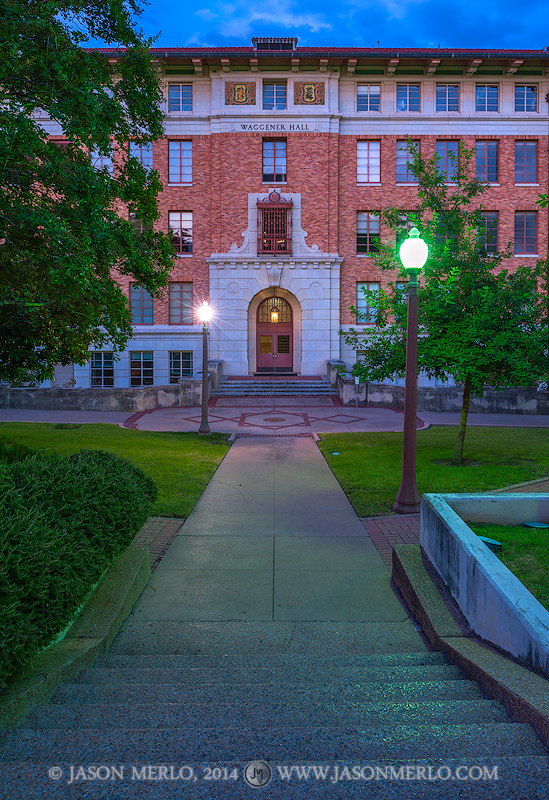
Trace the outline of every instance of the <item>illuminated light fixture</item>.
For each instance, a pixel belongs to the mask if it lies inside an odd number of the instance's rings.
[[[210,322],[213,312],[211,306],[205,300],[198,310],[198,316],[200,320],[204,323]]]
[[[270,313],[270,317],[271,323],[278,323],[279,319],[278,309],[276,305],[276,287],[273,287],[273,292],[272,304]]]
[[[420,237],[420,231],[414,226],[409,232],[409,237],[401,245],[399,251],[400,258],[405,269],[410,270],[421,270],[425,263],[428,257],[428,246]]]

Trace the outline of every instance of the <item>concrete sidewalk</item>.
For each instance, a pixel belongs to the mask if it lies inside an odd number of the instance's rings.
[[[171,544],[127,623],[202,621],[329,621],[394,623],[411,627],[406,613],[390,587],[390,575],[366,531],[311,438],[244,438],[235,442],[191,514]]]

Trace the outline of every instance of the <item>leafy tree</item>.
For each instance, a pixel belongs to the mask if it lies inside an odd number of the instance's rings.
[[[157,172],[147,171],[129,152],[129,142],[143,143],[158,139],[163,134],[159,79],[147,50],[152,42],[135,30],[132,16],[142,12],[136,0],[0,0],[0,250],[0,379],[11,381],[40,381],[52,376],[55,363],[86,363],[89,347],[123,349],[132,332],[128,302],[114,277],[131,276],[155,296],[167,282],[172,253],[168,237],[151,229],[158,216],[157,195],[162,187]],[[91,37],[104,40],[120,58],[116,61],[82,46]],[[114,170],[95,168],[90,153],[114,158]],[[48,129],[62,132],[69,143],[62,146],[49,139],[40,119]],[[128,211],[144,223],[140,232],[128,219]]]
[[[411,217],[431,249],[421,282],[418,300],[418,368],[431,377],[442,379],[454,378],[464,388],[461,417],[454,457],[455,463],[461,463],[471,394],[481,396],[487,383],[492,387],[531,386],[549,371],[547,298],[540,291],[540,284],[546,274],[546,263],[540,262],[532,268],[520,266],[512,273],[502,267],[511,254],[510,246],[499,252],[488,252],[490,237],[480,208],[472,208],[488,186],[470,175],[473,151],[460,145],[455,171],[455,184],[448,186],[446,176],[440,171],[436,156],[426,160],[414,148],[409,167],[418,180],[418,203]],[[405,375],[406,309],[405,290],[390,281],[388,291],[365,292],[376,311],[376,323],[365,335],[353,329],[344,337],[351,347],[365,350],[365,357],[354,366],[352,372],[364,380],[381,381],[395,374]],[[405,274],[394,247],[382,246],[376,260],[382,269],[400,270],[400,276]],[[397,230],[403,213],[392,207],[381,213],[385,223]]]

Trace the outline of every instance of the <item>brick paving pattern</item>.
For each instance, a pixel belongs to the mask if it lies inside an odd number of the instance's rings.
[[[361,521],[365,529],[390,572],[392,568],[392,547],[397,544],[418,544],[420,531],[420,514],[415,515],[397,515],[362,518]]]
[[[150,552],[151,572],[155,570],[170,545],[178,532],[181,528],[185,520],[181,519],[161,517],[150,517],[133,541],[133,546],[144,547],[148,547]]]

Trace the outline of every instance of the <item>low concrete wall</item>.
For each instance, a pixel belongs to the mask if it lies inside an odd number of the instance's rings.
[[[128,412],[132,413],[154,409],[178,406],[200,406],[202,399],[202,378],[200,373],[200,377],[186,378],[174,384],[144,387],[120,388],[14,388],[0,384],[0,408],[48,410],[71,410]],[[209,369],[209,390],[216,389],[223,372],[223,361],[210,361],[208,365]]]
[[[100,388],[78,389],[48,388],[13,388],[0,386],[0,407],[14,409],[58,410],[111,411],[133,413],[160,407],[183,406],[198,406],[201,402],[201,380],[190,379],[171,385],[134,388]]]
[[[426,555],[440,575],[473,630],[480,636],[529,665],[549,675],[549,613],[471,530],[464,520],[491,523],[522,524],[526,520],[549,521],[549,495],[535,494],[490,495],[424,494],[421,504],[420,543]]]
[[[483,396],[479,398],[470,397],[469,413],[510,413],[536,415],[541,414],[549,414],[549,393],[526,389],[506,389],[499,392],[494,389],[486,389]],[[463,389],[459,387],[417,387],[417,411],[461,413]],[[385,384],[361,383],[359,387],[359,405],[374,407],[385,407],[404,410],[404,387]],[[344,405],[355,405],[354,379],[336,374],[336,378],[340,399]]]

